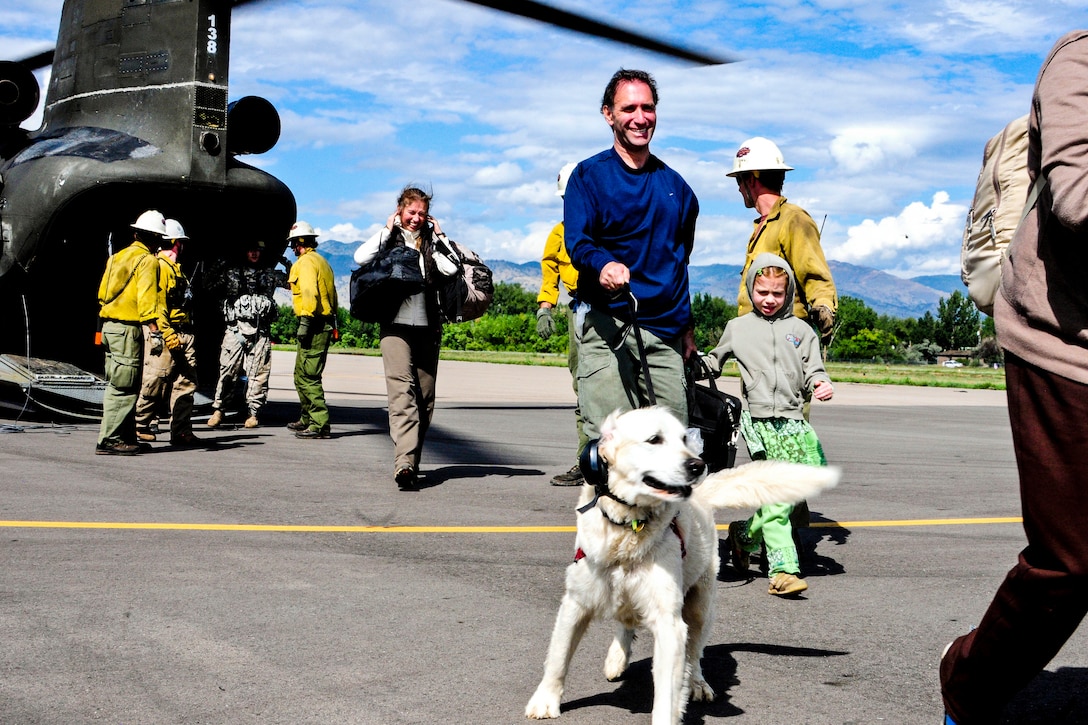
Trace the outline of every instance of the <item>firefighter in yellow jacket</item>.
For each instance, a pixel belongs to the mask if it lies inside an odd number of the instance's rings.
[[[315,251],[317,246],[316,233],[311,225],[304,221],[297,221],[291,229],[287,240],[298,258],[288,273],[294,311],[298,319],[297,339],[298,343],[294,373],[294,381],[301,408],[300,418],[286,427],[294,431],[297,438],[314,439],[331,437],[329,415],[322,384],[322,377],[328,350],[337,328],[336,317],[338,302],[332,268],[324,258]]]
[[[738,317],[753,310],[744,281],[752,262],[760,253],[769,252],[786,260],[794,270],[796,283],[794,316],[807,321],[816,328],[825,344],[830,340],[837,308],[837,292],[821,246],[819,230],[810,215],[801,207],[789,203],[781,193],[786,171],[794,168],[785,164],[780,150],[771,140],[755,137],[744,142],[736,153],[733,168],[727,175],[735,178],[746,207],[755,209],[760,215],[749,241],[738,296]]]
[[[194,330],[191,317],[191,286],[178,261],[188,237],[178,220],[166,219],[166,243],[157,256],[159,267],[158,300],[158,326],[165,349],[157,355],[145,344],[142,388],[136,407],[136,421],[137,437],[142,441],[154,441],[156,437],[152,430],[157,408],[167,397],[170,416],[170,443],[174,446],[194,446],[202,443],[192,432],[191,417],[197,385],[197,368]]]
[[[577,293],[578,272],[572,264],[564,243],[564,227],[561,221],[553,229],[547,238],[541,261],[542,283],[537,299],[538,307],[536,314],[538,335],[545,341],[554,334],[556,327],[553,317],[553,309],[558,303],[560,282],[565,287],[571,299],[566,309],[568,332],[568,367],[572,376],[572,385],[576,396],[578,391],[577,371],[578,367],[577,342],[573,320],[572,310]],[[580,408],[575,404],[575,415],[576,429],[578,436],[578,446],[574,465],[568,470],[553,477],[550,482],[556,486],[581,486],[584,480],[577,460],[589,440],[583,430],[583,423]],[[556,195],[562,198],[565,194],[567,183],[576,165],[568,162],[558,173]]]
[[[103,413],[96,450],[98,455],[133,455],[141,450],[136,441],[135,408],[141,384],[141,371],[143,352],[143,324],[155,342],[155,347],[161,354],[163,343],[157,324],[157,294],[158,264],[152,252],[158,249],[166,233],[164,216],[156,210],[149,210],[141,214],[131,226],[134,231],[134,241],[108,259],[98,292],[107,384],[103,401]]]

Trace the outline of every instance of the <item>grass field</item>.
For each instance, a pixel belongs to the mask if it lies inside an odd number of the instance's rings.
[[[830,362],[826,366],[834,382],[843,382],[965,388],[970,389],[984,389],[1005,390],[1004,370],[980,367],[945,368],[938,365],[891,365]]]
[[[830,362],[826,366],[833,382],[841,382],[963,388],[1005,390],[1004,370],[978,367],[945,368],[937,365],[898,365]],[[565,355],[529,353],[445,350],[441,352],[441,359],[529,365],[543,365],[565,367],[567,363]],[[379,355],[378,350],[333,350],[345,354]],[[724,375],[739,376],[734,365],[727,365]],[[280,349],[291,349],[285,346]]]

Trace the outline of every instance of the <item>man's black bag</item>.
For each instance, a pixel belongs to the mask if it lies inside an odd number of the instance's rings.
[[[741,414],[741,399],[717,389],[713,375],[700,358],[696,357],[694,363],[696,370],[695,378],[706,377],[708,386],[696,384],[693,380],[690,386],[691,396],[689,403],[689,427],[698,429],[702,435],[704,447],[701,457],[707,465],[709,471],[713,472],[734,466],[736,453],[736,441],[739,434]]]
[[[354,270],[351,275],[349,295],[350,301],[349,311],[354,318],[366,322],[389,323],[394,317],[405,298],[424,290],[425,280],[420,268],[420,256],[418,250],[402,245],[396,245],[379,252],[378,256],[367,264]]]

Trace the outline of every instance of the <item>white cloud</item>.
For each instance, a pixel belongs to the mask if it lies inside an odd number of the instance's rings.
[[[877,221],[868,219],[848,229],[846,242],[838,245],[824,243],[827,257],[850,263],[901,272],[919,267],[948,269],[954,266],[947,255],[951,247],[957,254],[967,208],[963,205],[952,203],[946,191],[935,193],[929,206],[922,202],[914,202],[906,206],[898,215],[885,217]]]
[[[1027,107],[1039,62],[1084,2],[1075,0],[917,0],[908,3],[859,3],[848,0],[785,0],[779,3],[724,3],[707,0],[598,0],[589,7],[574,0],[548,0],[553,4],[648,32],[654,36],[740,58],[740,63],[702,68],[460,2],[376,0],[282,0],[244,5],[233,12],[230,97],[259,94],[275,102],[282,120],[281,140],[271,154],[245,160],[273,170],[295,192],[300,216],[325,228],[365,232],[385,222],[400,187],[411,181],[432,189],[442,226],[492,258],[533,261],[562,208],[553,191],[556,172],[566,161],[582,159],[609,146],[612,137],[597,108],[604,84],[617,67],[646,68],[658,79],[661,95],[654,152],[684,175],[701,200],[695,263],[740,263],[753,218],[725,173],[738,143],[754,134],[773,138],[796,170],[787,177],[786,194],[826,225],[824,243],[829,257],[901,272],[956,268],[963,202],[971,196],[984,141]],[[59,23],[62,0],[3,0],[0,4],[0,44],[12,58],[51,40]]]
[[[522,169],[518,164],[510,162],[505,162],[482,168],[472,175],[471,183],[484,187],[498,187],[513,184],[519,181],[523,175]]]
[[[331,226],[327,233],[319,230],[320,235],[343,242],[349,242],[364,241],[372,236],[372,232],[369,234],[351,224],[343,223]]]
[[[916,148],[909,136],[916,135],[906,128],[893,126],[847,128],[839,131],[829,146],[831,157],[841,170],[849,174],[855,174],[888,167],[905,161],[916,155]]]

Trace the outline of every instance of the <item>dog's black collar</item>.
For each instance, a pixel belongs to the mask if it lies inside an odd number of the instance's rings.
[[[594,498],[588,503],[577,509],[578,513],[585,513],[596,506],[600,497],[604,496],[612,499],[631,509],[636,509],[634,505],[617,496],[608,488],[607,484],[599,484],[595,485],[594,489],[595,493]],[[637,533],[641,531],[650,519],[640,519],[634,518],[626,522],[617,521],[609,516],[603,509],[598,509],[604,518],[614,525],[625,528],[629,527]]]

